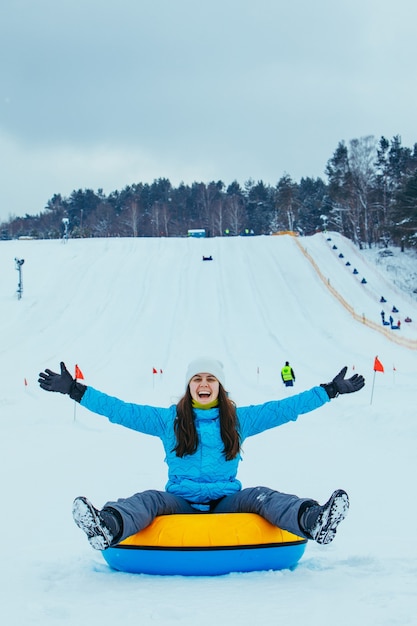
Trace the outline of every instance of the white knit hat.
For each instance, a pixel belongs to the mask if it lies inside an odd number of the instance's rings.
[[[191,362],[188,366],[186,374],[186,387],[188,386],[189,382],[194,375],[201,373],[208,373],[214,375],[224,388],[225,386],[225,376],[223,368],[223,363],[218,360],[214,359],[210,357],[199,357]]]

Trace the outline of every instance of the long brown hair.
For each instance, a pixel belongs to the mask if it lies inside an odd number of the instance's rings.
[[[196,452],[198,445],[198,437],[194,421],[192,402],[192,397],[188,386],[186,392],[177,405],[177,416],[174,425],[174,429],[177,441],[177,445],[173,449],[178,457],[182,457],[188,454],[192,454]],[[218,401],[220,424],[220,432],[222,440],[224,444],[224,453],[227,461],[235,458],[240,451],[240,437],[238,431],[238,422],[235,403],[229,399],[226,392],[221,384],[219,384],[219,390]]]

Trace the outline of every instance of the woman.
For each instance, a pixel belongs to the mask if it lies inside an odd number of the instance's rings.
[[[108,502],[100,512],[84,497],[75,498],[72,514],[76,523],[86,534],[93,548],[102,550],[118,543],[149,525],[156,516],[171,514],[252,512],[261,515],[271,523],[294,534],[326,544],[333,540],[338,524],[345,518],[349,505],[348,495],[342,490],[335,491],[325,505],[321,506],[314,500],[281,493],[266,487],[243,488],[236,478],[242,444],[247,437],[296,419],[300,415],[316,409],[340,394],[355,392],[365,386],[364,378],[357,374],[345,380],[346,366],[331,382],[282,400],[268,402],[261,405],[236,408],[225,391],[225,377],[222,363],[209,357],[202,357],[191,362],[186,372],[186,392],[177,405],[161,408],[127,403],[75,381],[62,362],[60,375],[48,369],[38,375],[41,389],[67,394],[89,410],[108,417],[110,421],[149,435],[157,436],[163,441],[168,467],[168,482],[164,491],[149,490],[115,502]]]

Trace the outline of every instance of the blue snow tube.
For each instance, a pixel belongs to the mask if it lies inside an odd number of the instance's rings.
[[[124,572],[157,575],[212,576],[227,574],[233,572],[247,572],[269,570],[294,569],[304,552],[308,540],[274,526],[257,514],[247,513],[228,513],[222,514],[169,515],[157,517],[147,528],[101,553],[111,568]]]

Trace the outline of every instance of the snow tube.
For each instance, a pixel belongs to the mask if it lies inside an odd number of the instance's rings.
[[[247,513],[233,513],[215,514],[176,515],[159,516],[146,528],[116,545],[103,551],[103,556],[111,568],[124,572],[157,575],[212,576],[227,574],[233,572],[248,572],[266,570],[294,569],[304,552],[308,540],[274,526],[257,514]]]

